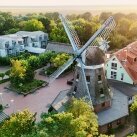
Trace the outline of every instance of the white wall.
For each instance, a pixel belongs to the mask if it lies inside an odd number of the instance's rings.
[[[6,57],[7,55],[6,51],[4,50],[6,49],[0,49],[0,56],[2,57]]]
[[[133,84],[133,81],[126,71],[122,65],[116,57],[117,56],[114,56],[110,58],[108,62],[107,62],[105,66],[107,75],[106,74],[107,78],[108,79],[112,79],[111,76],[111,71],[117,72],[117,76],[115,80],[122,81],[126,83]],[[113,63],[117,63],[117,70],[111,69],[111,65],[112,61]],[[123,80],[121,80],[121,75],[123,72],[124,76]],[[115,61],[112,60],[115,58]]]

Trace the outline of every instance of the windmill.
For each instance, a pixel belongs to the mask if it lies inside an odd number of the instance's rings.
[[[78,65],[77,65],[79,69],[81,82],[80,81],[79,85],[82,85],[82,92],[81,90],[82,95],[78,94],[76,94],[76,98],[77,96],[81,97],[85,96],[90,102],[93,102],[94,98],[90,97],[92,96],[90,92],[89,87],[87,83],[86,75],[85,71],[86,65],[85,66],[86,60],[86,58],[88,55],[89,54],[88,49],[91,49],[92,52],[92,47],[96,47],[98,49],[99,49],[98,46],[102,46],[100,45],[99,44],[99,39],[103,39],[104,40],[108,37],[111,32],[115,27],[115,22],[113,18],[114,17],[109,17],[104,23],[86,43],[85,45],[80,48],[80,41],[77,35],[77,34],[73,28],[73,26],[71,22],[66,18],[60,14],[59,16],[61,20],[67,34],[71,44],[74,51],[74,56],[72,57],[62,66],[50,76],[50,82],[54,81],[58,76],[64,72],[74,61],[77,61]],[[72,85],[73,92],[74,94],[75,88],[74,90],[75,83],[73,87]],[[101,50],[100,48],[100,53],[102,52],[105,53]]]

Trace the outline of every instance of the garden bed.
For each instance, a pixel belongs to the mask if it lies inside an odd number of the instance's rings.
[[[24,96],[34,92],[39,89],[48,85],[48,83],[44,81],[40,80],[38,80],[34,79],[32,82],[24,84],[24,85],[16,87],[10,84],[9,87],[5,87],[5,88],[18,93],[21,94],[25,95]]]

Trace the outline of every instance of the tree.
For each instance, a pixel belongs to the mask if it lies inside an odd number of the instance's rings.
[[[12,13],[6,12],[0,12],[0,33],[1,35],[6,34],[4,33],[10,29],[14,28],[16,26],[16,22],[14,18],[11,14]]]
[[[5,75],[5,73],[0,73],[0,77],[2,78],[2,81]]]
[[[137,137],[137,134],[135,134],[127,136],[128,137]]]
[[[29,64],[26,60],[11,60],[12,68],[11,66],[10,76],[10,80],[12,85],[16,87],[17,87],[28,82],[31,82],[34,78],[34,72]]]
[[[51,52],[53,51],[48,51],[45,53],[43,53],[39,55],[39,59],[41,63],[42,66],[43,64],[43,66],[50,62],[51,58],[54,56],[55,56],[56,53]]]
[[[0,136],[3,137],[20,137],[24,134],[28,134],[31,133],[34,127],[35,122],[35,118],[34,115],[27,110],[23,110],[25,111],[19,112],[17,113],[12,115],[8,121],[7,119],[1,127],[0,130]]]
[[[136,119],[137,121],[137,96],[136,96],[133,103],[132,104],[130,108],[131,112],[134,113]]]
[[[86,125],[84,130],[86,130],[84,131],[88,133],[87,134],[97,135],[98,131],[98,126],[97,117],[95,113],[94,112],[93,106],[92,106],[83,99],[77,99],[73,98],[71,103],[69,105],[67,109],[67,112],[72,113],[75,119],[82,119],[85,125]]]
[[[93,107],[92,107],[82,99],[78,100],[79,99],[72,99],[72,101],[67,108],[65,112],[60,113],[56,114],[47,114],[43,115],[40,127],[40,129],[42,129],[46,128],[47,130],[48,135],[54,137],[86,137],[89,135],[92,137],[98,135],[98,130],[97,117],[93,111]]]
[[[34,31],[43,30],[44,28],[44,27],[41,21],[39,21],[36,19],[30,19],[32,20],[25,21],[22,23],[23,27],[24,30],[29,31]]]
[[[58,23],[58,24],[54,22],[56,21],[52,20],[50,24],[51,30],[50,36],[49,34],[51,40],[56,42],[69,43],[69,41],[68,36],[67,36],[65,31],[61,22]]]
[[[129,40],[124,36],[120,34],[116,33],[112,34],[110,37],[110,41],[109,45],[111,45],[109,50],[115,49],[119,49],[125,47],[129,42]]]
[[[55,58],[54,55],[51,59],[51,62],[54,66],[55,67],[57,68],[61,66],[67,62],[70,58],[71,56],[69,54],[65,53],[60,53],[62,54],[57,54]]]
[[[121,18],[118,22],[117,29],[119,34],[126,36],[128,36],[129,32],[129,29],[132,22],[128,19],[124,18]]]
[[[34,70],[38,69],[40,65],[40,61],[38,57],[33,55],[32,57],[31,55],[28,59],[29,67],[30,65],[33,70]]]
[[[100,15],[99,19],[102,23],[103,22],[111,16],[113,14],[110,12],[102,12]]]
[[[136,40],[137,36],[136,37],[137,31],[137,21],[136,21],[132,23],[129,29],[129,38],[133,40]]]
[[[39,18],[39,21],[42,22],[42,23],[44,27],[46,32],[49,33],[50,31],[50,20],[49,19],[45,17],[43,17]]]
[[[84,45],[87,41],[95,32],[99,27],[101,25],[97,23],[92,22],[94,21],[90,22],[85,20],[81,18],[80,18],[76,20],[75,20],[72,22],[74,26],[74,28],[76,31],[81,42],[81,45]]]
[[[50,137],[46,132],[46,130],[41,130],[39,131],[34,132],[36,131],[34,131],[30,134],[24,135],[20,137]]]

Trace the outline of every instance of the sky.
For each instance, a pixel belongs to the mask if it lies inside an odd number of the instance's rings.
[[[0,6],[59,6],[68,5],[66,6],[73,5],[82,5],[80,6],[89,5],[137,5],[137,0],[0,0]]]

